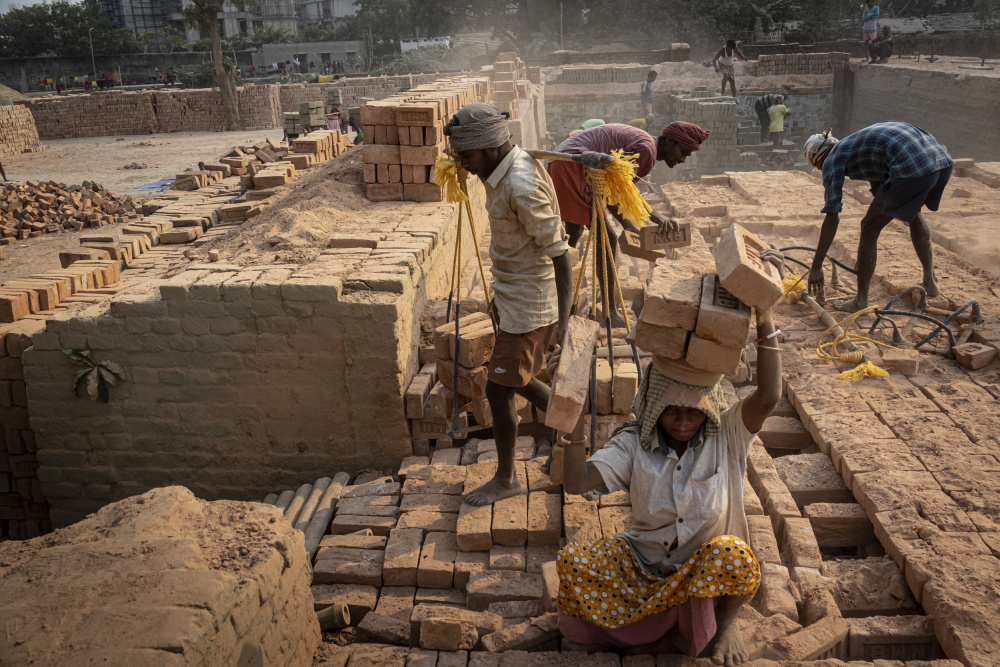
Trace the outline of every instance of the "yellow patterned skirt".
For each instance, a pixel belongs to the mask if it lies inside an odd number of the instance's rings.
[[[621,537],[570,544],[558,552],[557,565],[560,581],[557,603],[561,610],[572,617],[606,628],[617,628],[684,603],[690,597],[710,598],[725,595],[745,595],[755,593],[760,583],[760,567],[748,544],[740,538],[726,535],[715,538],[694,552],[675,574],[662,578],[647,573],[639,566],[627,541]]]

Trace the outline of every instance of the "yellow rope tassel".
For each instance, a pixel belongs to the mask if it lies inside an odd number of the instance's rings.
[[[837,362],[858,364],[855,368],[838,374],[837,378],[852,381],[859,381],[866,377],[889,377],[889,372],[868,361],[863,361],[864,353],[859,350],[846,350],[842,351],[837,347],[848,340],[853,343],[862,342],[868,342],[880,347],[894,349],[898,348],[866,336],[848,333],[850,328],[860,316],[877,311],[877,306],[871,306],[849,316],[834,326],[829,328],[820,335],[817,341],[817,353],[821,358]],[[837,327],[841,327],[843,332],[830,343],[822,343],[823,339]]]
[[[467,179],[468,172],[463,169],[459,162],[442,153],[437,156],[435,166],[434,183],[442,188],[446,201],[455,203],[468,202],[468,198],[460,184]]]
[[[784,293],[789,303],[799,303],[802,299],[802,295],[806,289],[804,284],[805,275],[800,275],[796,272],[789,270],[787,276],[782,279],[784,289]]]
[[[638,155],[624,155],[624,150],[616,149],[610,153],[614,159],[601,170],[589,170],[597,182],[593,187],[595,195],[595,206],[599,203],[604,206],[617,206],[620,214],[634,223],[640,226],[649,221],[652,209],[639,192],[634,183]]]

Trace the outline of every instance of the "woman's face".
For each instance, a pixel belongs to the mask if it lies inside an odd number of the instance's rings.
[[[698,409],[678,406],[667,406],[659,418],[659,423],[671,439],[680,442],[686,442],[692,439],[707,420],[707,415]]]

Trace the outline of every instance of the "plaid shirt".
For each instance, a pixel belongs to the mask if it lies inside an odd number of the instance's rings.
[[[869,181],[874,194],[885,182],[892,179],[921,177],[954,165],[944,145],[924,130],[901,121],[887,121],[877,123],[850,135],[835,145],[829,152],[822,169],[825,192],[825,205],[821,212],[841,212],[844,178]]]

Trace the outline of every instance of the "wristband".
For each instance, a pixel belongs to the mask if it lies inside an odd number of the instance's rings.
[[[567,439],[566,434],[561,437],[561,442],[565,445],[583,445],[588,442],[588,438],[585,434],[583,440],[575,441],[571,441]]]
[[[757,343],[764,342],[770,339],[775,337],[781,333],[781,329],[776,329],[775,331],[768,335],[756,339],[755,342]]]
[[[781,351],[781,349],[777,347],[772,347],[760,345],[756,345],[757,349],[761,349],[777,351]]]

